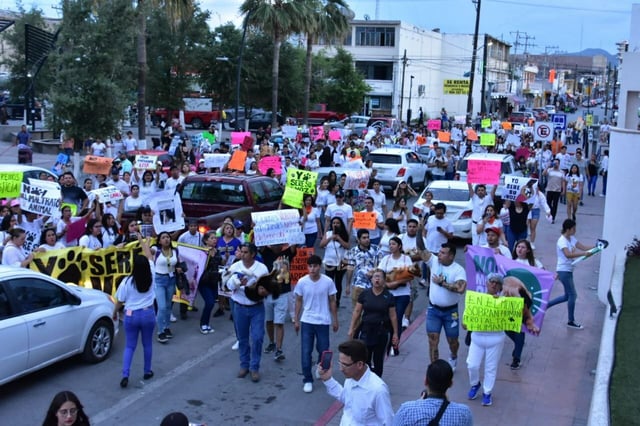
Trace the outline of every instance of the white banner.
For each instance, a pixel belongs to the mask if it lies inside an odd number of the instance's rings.
[[[60,189],[55,187],[52,183],[44,181],[34,181],[30,184],[22,182],[22,193],[20,199],[20,204],[21,210],[55,218],[59,218],[61,215],[60,209],[62,201]]]
[[[278,210],[263,212],[257,212],[250,214],[254,223],[254,239],[257,247],[276,244],[303,244],[305,240],[300,223],[300,215],[297,209],[287,209],[285,210]]]
[[[370,178],[371,172],[370,170],[346,170],[345,172],[347,176],[345,182],[343,189],[356,189],[358,190],[367,189],[368,183]]]
[[[282,131],[283,137],[295,140],[298,130],[297,126],[287,125],[283,125],[282,127]]]
[[[93,194],[97,197],[99,202],[103,204],[109,202],[115,203],[113,202],[123,199],[124,197],[120,190],[113,186],[108,186],[104,188],[100,188],[90,191]]]
[[[153,155],[135,155],[135,168],[139,170],[156,170],[158,157]]]
[[[219,168],[222,169],[226,165],[230,158],[230,154],[221,154],[217,153],[211,154],[206,153],[203,155],[204,163],[204,168]]]
[[[518,135],[511,133],[509,133],[506,140],[506,144],[509,145],[514,145],[518,147],[521,145],[521,137]]]
[[[185,225],[181,201],[179,194],[169,189],[169,191],[156,192],[150,202],[150,206],[153,212],[153,224],[156,235],[163,231],[172,232],[184,229]]]
[[[537,179],[513,175],[505,175],[505,183],[502,196],[502,199],[514,201],[521,195],[525,197],[527,203],[531,203],[535,200],[531,199],[537,193]]]

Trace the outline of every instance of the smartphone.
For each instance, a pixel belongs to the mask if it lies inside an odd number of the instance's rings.
[[[322,352],[321,357],[320,364],[322,369],[326,371],[326,370],[330,369],[333,352],[329,350],[327,350]]]

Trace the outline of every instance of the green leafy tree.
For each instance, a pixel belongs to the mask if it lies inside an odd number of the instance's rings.
[[[372,89],[369,85],[365,83],[363,75],[355,69],[352,55],[342,48],[338,48],[336,56],[332,60],[332,68],[329,75],[330,79],[327,85],[327,92],[328,98],[332,100],[331,104],[333,108],[339,111],[350,112],[357,111],[361,108],[363,97]]]
[[[55,51],[50,57],[51,65],[56,70],[56,79],[51,89],[51,98],[53,105],[53,118],[50,124],[57,130],[64,129],[66,133],[78,140],[82,140],[89,136],[106,137],[116,132],[118,123],[123,117],[123,112],[127,104],[128,96],[135,88],[135,63],[132,55],[135,37],[135,28],[131,4],[128,0],[112,0],[108,2],[94,2],[90,0],[63,1],[63,20]]]

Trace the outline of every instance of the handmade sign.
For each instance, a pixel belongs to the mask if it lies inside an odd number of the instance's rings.
[[[56,218],[60,217],[61,197],[60,189],[52,185],[47,185],[47,181],[41,181],[38,183],[22,183],[22,193],[20,199],[20,204],[21,210],[42,215]]]
[[[501,161],[475,160],[468,160],[467,171],[467,182],[472,183],[496,185],[499,184],[501,171]]]
[[[282,133],[283,137],[291,139],[295,139],[297,134],[298,130],[297,126],[289,125],[283,125],[282,128]]]
[[[478,141],[478,136],[474,129],[468,129],[466,130],[467,134],[467,139],[473,141]]]
[[[502,122],[501,125],[504,130],[512,130],[512,123],[508,122]]]
[[[511,145],[520,146],[521,142],[521,140],[520,136],[512,133],[509,133],[507,136],[506,143],[507,145]]]
[[[315,194],[316,190],[316,185],[319,173],[310,171],[302,170],[291,167],[287,171],[287,176],[286,187],[296,189],[304,194]]]
[[[210,153],[204,153],[203,156],[204,161],[203,163],[205,168],[219,168],[221,171],[228,162],[230,158],[230,154]]]
[[[257,247],[276,244],[304,244],[304,234],[301,232],[300,215],[297,209],[286,209],[284,210],[278,210],[262,212],[255,212],[251,213],[251,217],[254,224],[254,241]]]
[[[353,212],[354,220],[353,229],[367,229],[371,230],[375,229],[377,225],[376,222],[377,215],[376,212],[360,211],[362,212]]]
[[[250,136],[245,136],[242,143],[242,149],[246,151],[250,151],[254,149],[255,142],[252,136],[248,135]]]
[[[495,146],[496,142],[496,137],[495,133],[481,133],[480,136],[480,145],[483,146]]]
[[[504,186],[502,196],[503,199],[507,200],[516,201],[521,194],[525,198],[527,203],[532,203],[535,201],[533,197],[537,192],[537,179],[513,175],[504,175]]]
[[[269,169],[273,169],[276,175],[281,175],[282,171],[282,161],[280,156],[270,155],[272,156],[265,156],[260,159],[258,163],[258,168],[261,174],[266,175]]]
[[[343,189],[348,189],[363,190],[367,188],[371,174],[370,170],[345,170],[346,175],[345,185],[344,183]]]
[[[481,128],[485,129],[493,127],[492,126],[491,120],[490,118],[486,118],[481,120]]]
[[[342,134],[340,130],[330,130],[329,133],[329,140],[332,141],[340,141],[342,138]]]
[[[436,130],[440,130],[441,128],[441,120],[437,119],[431,119],[427,121],[427,129],[430,131]]]
[[[240,171],[245,172],[245,165],[247,154],[247,152],[239,149],[236,149],[233,153],[229,162],[228,163],[228,169]]]
[[[310,247],[303,247],[298,249],[297,247],[296,254],[291,261],[290,268],[290,283],[294,285],[305,275],[307,275],[309,271],[307,262],[310,256],[314,254],[314,248]]]
[[[90,155],[85,157],[83,167],[83,172],[87,174],[94,174],[109,175],[112,165],[112,160],[111,158],[92,156]]]
[[[324,138],[324,130],[323,126],[315,126],[309,128],[309,135],[312,141],[316,141]]]
[[[23,172],[9,171],[0,172],[0,198],[16,198],[20,196],[21,189],[21,185],[23,178]]]
[[[139,170],[156,170],[157,166],[158,157],[154,155],[135,155],[135,168]]]
[[[251,137],[251,132],[231,132],[231,144],[234,145],[238,145],[242,144],[242,143],[247,136]]]
[[[108,186],[104,188],[99,188],[91,191],[97,198],[100,203],[115,202],[115,201],[123,199],[124,197],[120,190],[113,186]]]
[[[522,320],[524,303],[524,299],[520,297],[495,297],[492,295],[467,290],[465,297],[465,308],[463,316],[463,321],[468,331],[510,331],[519,332],[522,327]]]
[[[153,227],[156,233],[164,232],[173,232],[185,229],[185,223],[180,195],[171,190],[166,191],[156,192],[150,200],[150,207],[155,213],[153,216]]]
[[[451,133],[449,132],[442,131],[438,131],[438,140],[441,142],[450,142],[451,138]]]

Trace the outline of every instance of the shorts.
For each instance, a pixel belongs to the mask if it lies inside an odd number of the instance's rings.
[[[278,298],[274,300],[270,294],[265,300],[265,321],[273,322],[275,324],[284,324],[285,322],[288,310],[288,306],[289,292],[281,294]]]
[[[566,198],[567,202],[575,202],[579,201],[580,195],[579,193],[571,192],[567,192],[566,194]]]
[[[459,338],[459,316],[457,307],[445,310],[442,310],[431,305],[428,306],[427,313],[426,329],[427,333],[440,333],[443,327],[444,327],[446,338]]]
[[[540,216],[540,208],[535,208],[530,210],[530,219],[539,220]]]
[[[410,296],[410,300],[411,302],[415,301],[418,297],[418,287],[415,279],[410,282],[410,287],[411,291]]]

